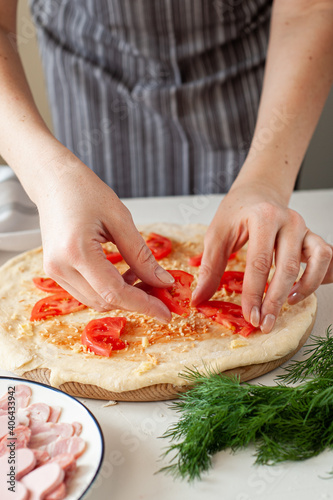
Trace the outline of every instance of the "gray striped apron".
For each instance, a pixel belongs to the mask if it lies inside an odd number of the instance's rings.
[[[254,129],[260,95],[267,46],[271,1],[265,0],[30,0],[32,14],[36,24],[52,112],[56,137],[71,150],[122,197],[135,197],[219,193],[228,191],[246,156]]]

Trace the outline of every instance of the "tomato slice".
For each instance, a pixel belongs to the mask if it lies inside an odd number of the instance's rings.
[[[203,253],[203,252],[199,254],[189,258],[188,263],[191,266],[195,267],[199,267],[201,264]],[[235,258],[237,253],[236,251],[235,253],[233,253],[229,256],[228,260],[231,260]]]
[[[88,323],[82,332],[81,339],[82,344],[87,346],[92,351],[96,354],[102,356],[110,357],[113,350],[120,350],[126,348],[126,343],[120,339],[120,335],[122,334],[126,324],[126,318],[122,317],[106,317],[92,320]]]
[[[218,290],[225,288],[229,292],[242,293],[244,277],[244,272],[234,271],[225,271],[222,276]],[[268,284],[267,282],[264,291],[265,294],[268,288]]]
[[[188,263],[191,266],[195,267],[199,267],[201,265],[202,255],[203,257],[203,252],[199,254],[189,258]]]
[[[246,337],[252,333],[257,328],[246,321],[243,315],[241,306],[229,302],[218,300],[212,300],[210,301],[205,301],[197,306],[197,310],[213,320],[232,330],[233,332]]]
[[[50,278],[36,277],[32,279],[36,287],[46,292],[61,292],[61,291],[65,292],[65,290],[56,282],[52,279]]]
[[[175,278],[175,282],[169,288],[165,289],[154,287],[144,284],[138,284],[138,287],[147,293],[154,296],[163,302],[168,307],[170,311],[184,317],[188,317],[190,312],[190,305],[192,294],[191,288],[190,287],[193,281],[194,277],[190,274],[184,271],[178,270],[167,270]]]
[[[118,252],[114,252],[114,251],[109,252],[105,249],[103,249],[105,255],[108,261],[109,261],[114,264],[119,262],[123,260],[123,259],[122,255]]]
[[[218,290],[220,290],[224,288],[229,292],[243,293],[242,292],[244,276],[244,272],[234,271],[225,271],[223,275],[222,276]]]
[[[58,292],[58,293],[50,295],[38,301],[34,306],[31,313],[30,321],[34,321],[43,319],[54,316],[68,314],[72,312],[76,312],[88,307],[81,303],[73,297],[67,292]]]
[[[149,247],[153,254],[156,260],[160,260],[170,254],[172,250],[172,242],[167,238],[156,233],[150,233],[146,242],[147,246]]]

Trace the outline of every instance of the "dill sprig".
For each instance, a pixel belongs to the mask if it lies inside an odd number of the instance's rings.
[[[163,457],[171,457],[170,464],[160,470],[181,478],[186,478],[190,481],[201,477],[202,473],[210,469],[212,456],[219,451],[229,449],[234,452],[254,444],[256,464],[274,464],[288,460],[304,460],[314,456],[329,448],[333,448],[333,338],[330,326],[325,337],[313,337],[312,342],[304,353],[310,356],[302,361],[294,361],[285,369],[286,373],[276,378],[277,385],[270,387],[240,382],[239,377],[227,377],[206,368],[206,373],[200,373],[195,369],[186,369],[182,376],[193,387],[169,406],[181,415],[179,420],[170,427],[162,437],[172,441]],[[295,388],[286,384],[300,382]]]
[[[327,329],[325,337],[311,336],[312,343],[307,345],[307,347],[304,352],[304,356],[309,356],[304,360],[291,362],[285,369],[286,373],[277,377],[277,380],[287,383],[294,383],[299,382],[311,377],[318,376],[326,376],[333,368],[333,341],[331,337],[332,331],[332,325]]]

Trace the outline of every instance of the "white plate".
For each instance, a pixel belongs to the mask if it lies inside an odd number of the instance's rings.
[[[30,403],[41,402],[45,403],[51,406],[60,406],[62,410],[59,421],[69,423],[76,421],[82,423],[82,432],[80,436],[86,441],[87,447],[82,456],[78,458],[77,463],[78,468],[76,473],[69,484],[70,486],[65,500],[80,500],[93,483],[101,467],[104,454],[104,438],[99,424],[91,412],[80,402],[73,397],[59,390],[40,383],[17,378],[0,377],[0,397],[5,394],[10,386],[22,384],[27,385],[31,388],[32,392]]]

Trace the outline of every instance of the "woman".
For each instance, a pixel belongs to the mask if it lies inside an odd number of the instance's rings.
[[[170,313],[160,301],[131,286],[137,277],[154,286],[169,286],[171,277],[157,263],[134,226],[131,216],[117,196],[142,196],[220,192],[228,191],[208,229],[198,284],[193,297],[194,305],[211,297],[218,285],[229,255],[249,240],[242,304],[244,317],[265,332],[270,331],[285,299],[294,305],[314,291],[320,284],[333,281],[332,248],[306,227],[302,218],[287,206],[300,165],[332,83],[333,2],[275,0],[273,7],[264,80],[259,104],[266,51],[271,6],[269,1],[139,0],[31,0],[31,7],[38,29],[58,140],[51,135],[36,110],[17,54],[8,37],[15,29],[16,1],[0,0],[1,31],[0,36],[0,152],[16,172],[27,192],[39,209],[43,241],[45,271],[81,302],[102,311],[116,307],[139,311],[169,322]],[[100,243],[110,240],[115,242],[131,269],[122,277],[104,257]],[[264,301],[263,294],[274,250],[277,268]],[[293,287],[302,260],[308,264],[302,279]]]

